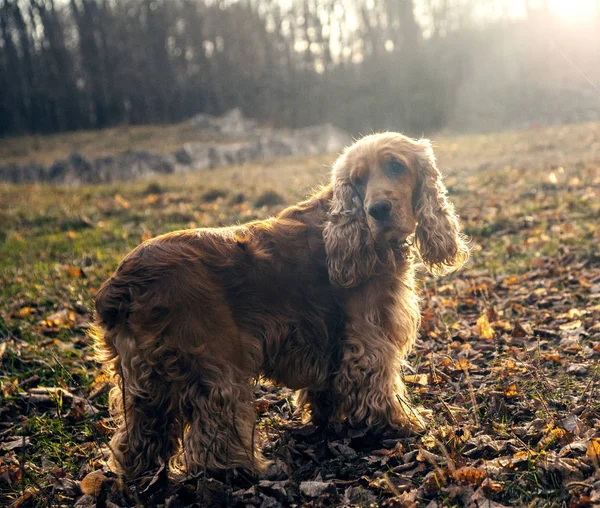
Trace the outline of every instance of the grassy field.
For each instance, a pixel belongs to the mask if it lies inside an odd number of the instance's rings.
[[[0,382],[0,504],[37,505],[105,505],[109,501],[121,506],[156,503],[249,506],[307,505],[460,506],[589,506],[600,502],[600,408],[598,392],[600,341],[600,125],[588,124],[473,137],[446,137],[436,140],[438,159],[472,245],[472,258],[462,272],[437,281],[422,272],[423,329],[406,374],[415,402],[432,411],[431,426],[423,436],[408,438],[341,432],[324,435],[302,425],[293,417],[290,391],[266,385],[257,386],[258,420],[266,452],[276,463],[266,479],[256,480],[242,474],[175,481],[163,490],[121,487],[103,465],[112,423],[107,412],[107,381],[95,361],[86,329],[91,318],[94,294],[125,254],[142,240],[174,229],[224,225],[266,217],[305,196],[314,186],[325,181],[333,156],[293,159],[108,186],[69,188],[0,185]],[[43,140],[39,161],[48,162],[54,155],[52,143]],[[320,481],[318,494],[303,487],[306,481]],[[4,146],[1,157],[16,157]]]

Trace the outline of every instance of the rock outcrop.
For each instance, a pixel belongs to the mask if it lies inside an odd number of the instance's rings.
[[[160,174],[178,173],[246,163],[294,155],[314,155],[338,152],[352,140],[348,134],[330,124],[326,124],[299,129],[272,129],[258,128],[254,120],[244,118],[239,109],[235,109],[220,117],[201,114],[196,116],[189,121],[200,129],[220,133],[221,142],[209,142],[187,143],[174,153],[160,154],[143,151],[131,151],[91,160],[77,153],[71,154],[69,158],[58,160],[49,166],[34,164],[26,166],[0,166],[0,180],[16,183],[33,183],[38,182],[68,185],[94,184],[148,177]]]

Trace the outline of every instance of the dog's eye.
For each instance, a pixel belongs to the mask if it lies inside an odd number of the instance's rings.
[[[365,183],[366,183],[366,179],[362,177],[355,177],[353,181],[353,184],[357,187],[364,187]]]
[[[399,176],[403,174],[407,171],[407,169],[406,165],[395,159],[392,159],[389,163],[389,172],[390,172],[392,176]]]

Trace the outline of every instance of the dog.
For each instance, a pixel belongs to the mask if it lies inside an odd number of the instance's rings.
[[[169,463],[190,472],[241,467],[254,472],[263,471],[268,463],[255,441],[252,379],[260,376],[298,391],[298,403],[318,425],[336,421],[377,430],[389,428],[416,430],[424,421],[407,399],[399,367],[414,344],[420,323],[419,300],[414,286],[415,251],[431,273],[440,275],[458,269],[469,257],[468,247],[444,185],[429,142],[390,132],[365,136],[346,149],[333,164],[331,182],[303,202],[282,211],[277,217],[232,227],[177,231],[146,241],[127,255],[111,278],[105,282],[96,295],[99,359],[107,364],[116,382],[109,399],[119,424],[111,441],[112,467],[132,479]]]

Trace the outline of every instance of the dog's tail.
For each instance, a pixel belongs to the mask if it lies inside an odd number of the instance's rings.
[[[103,363],[111,362],[118,358],[119,352],[117,342],[120,336],[129,335],[127,321],[132,298],[130,286],[119,282],[118,277],[115,275],[103,283],[97,293],[95,302],[96,314],[95,324],[90,328],[90,334],[94,340],[97,360]]]

